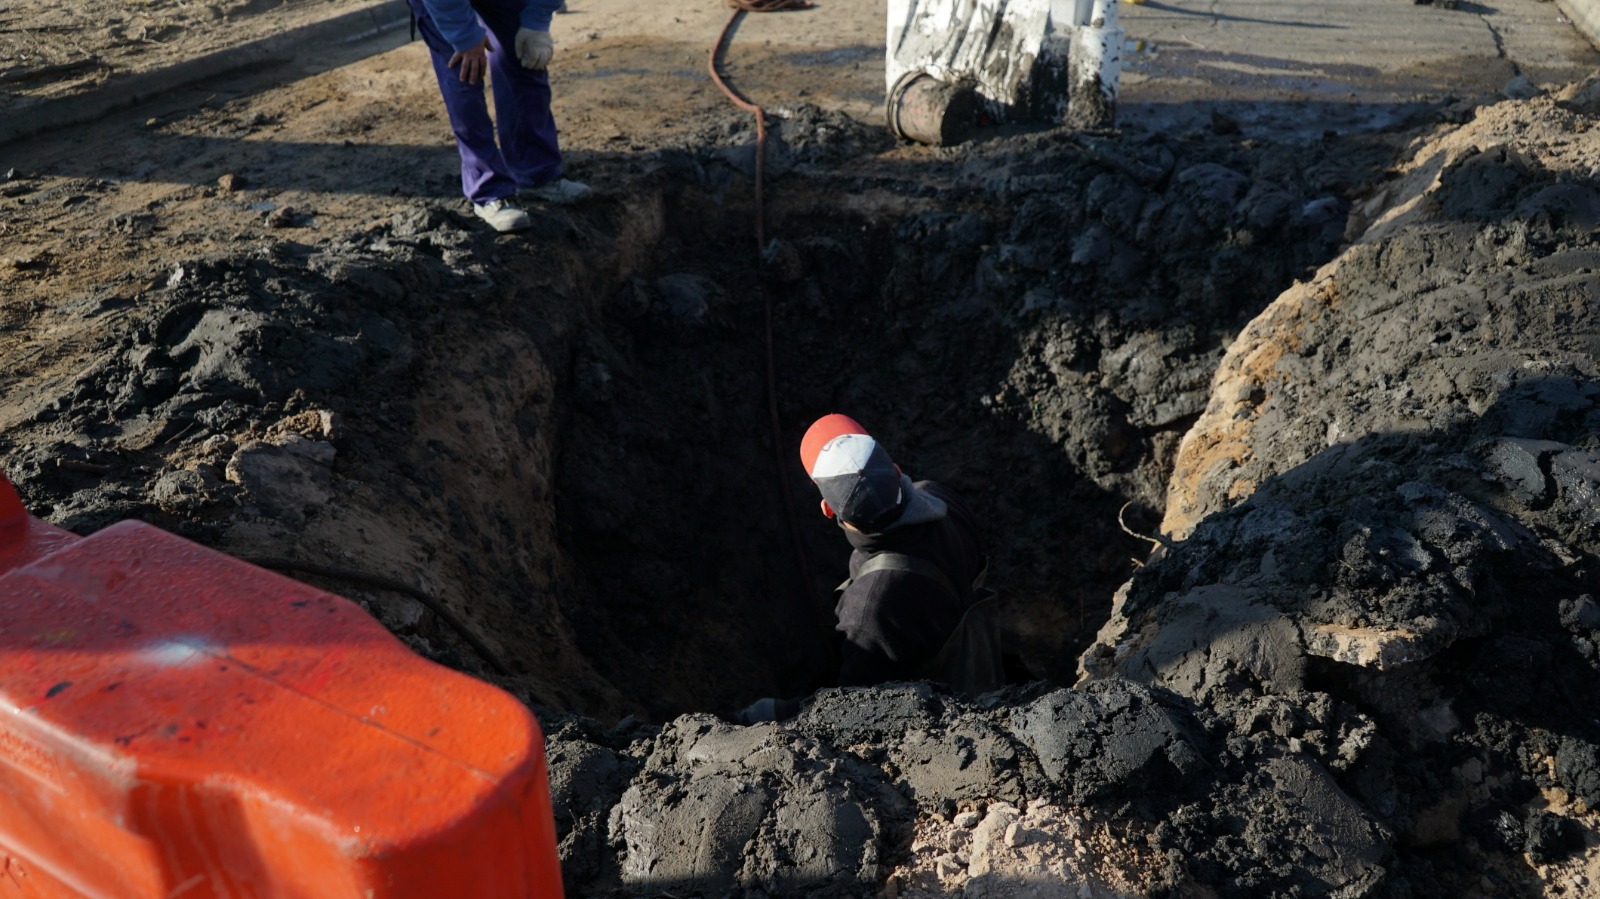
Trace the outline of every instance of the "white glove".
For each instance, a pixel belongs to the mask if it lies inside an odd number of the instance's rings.
[[[517,57],[525,68],[537,70],[547,68],[554,54],[554,46],[549,33],[521,27],[515,35],[515,48]]]

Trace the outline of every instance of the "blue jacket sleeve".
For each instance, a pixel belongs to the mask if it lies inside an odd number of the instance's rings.
[[[442,35],[456,52],[462,52],[473,48],[485,40],[485,33],[469,0],[421,0]]]
[[[548,32],[554,12],[560,7],[562,0],[527,0],[522,13],[520,21],[523,27],[542,32]]]

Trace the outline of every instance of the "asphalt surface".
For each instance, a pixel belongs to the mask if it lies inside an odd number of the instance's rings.
[[[1464,101],[1480,102],[1514,92],[1580,80],[1600,67],[1600,55],[1573,23],[1569,11],[1600,7],[1600,0],[1503,0],[1494,5],[1438,0],[1438,6],[1402,0],[1150,0],[1116,5],[1126,36],[1118,122],[1187,128],[1217,118],[1249,135],[1381,129],[1403,122],[1425,108]],[[710,41],[730,11],[719,0],[649,0],[659,15],[640,16],[641,0],[568,0],[573,14],[559,18],[556,37],[579,41],[591,35]],[[887,0],[818,0],[816,10],[747,17],[738,27],[730,53],[736,57],[742,46],[766,43],[843,49],[868,45],[883,48]],[[860,78],[882,84],[882,62],[861,63]]]
[[[1489,5],[1462,1],[1453,8],[1394,0],[1151,0],[1118,4],[1121,26],[1127,31],[1119,121],[1178,127],[1199,116],[1220,116],[1246,133],[1381,128],[1408,118],[1418,107],[1492,98],[1580,80],[1600,65],[1600,56],[1559,5],[1539,0],[1505,0]]]

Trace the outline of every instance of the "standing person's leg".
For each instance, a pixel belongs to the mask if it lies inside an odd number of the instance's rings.
[[[551,109],[551,92],[547,70],[525,69],[515,54],[515,38],[525,0],[476,0],[476,7],[490,34],[490,62],[495,114],[502,153],[509,172],[519,186],[526,188],[539,186],[560,179],[563,173],[556,127]]]
[[[557,180],[563,176],[563,159],[559,147],[557,130],[551,108],[551,93],[547,70],[531,70],[523,68],[514,55],[507,53],[490,63],[494,73],[493,85],[500,142],[507,165],[520,187],[533,187]]]
[[[458,72],[447,65],[453,51],[419,0],[409,0],[419,31],[430,52],[431,60],[456,140],[461,162],[461,178],[464,195],[475,204],[512,197],[518,185],[496,144],[494,126],[489,114],[482,84],[469,84],[460,80]],[[491,35],[491,60],[496,55],[495,38]]]

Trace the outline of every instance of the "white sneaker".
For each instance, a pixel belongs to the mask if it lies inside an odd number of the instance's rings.
[[[591,188],[585,184],[564,178],[561,178],[537,187],[530,187],[519,188],[518,196],[564,205],[575,204],[589,197],[593,192]]]
[[[497,199],[474,205],[474,213],[497,231],[503,233],[525,230],[532,226],[532,221],[528,214],[514,204],[504,199]]]

